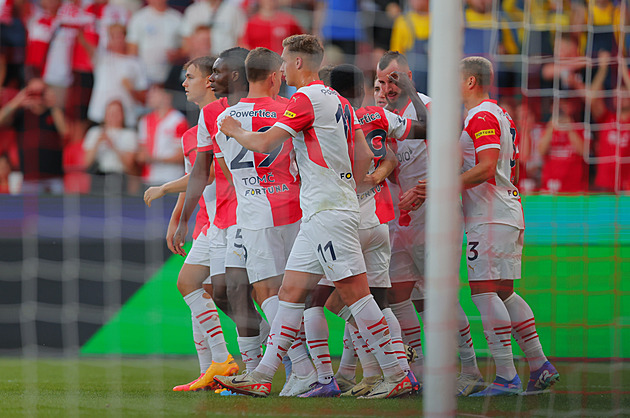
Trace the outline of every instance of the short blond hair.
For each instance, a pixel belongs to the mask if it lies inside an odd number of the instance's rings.
[[[282,45],[285,48],[290,52],[300,55],[304,58],[308,65],[309,69],[316,70],[320,67],[324,54],[324,50],[318,39],[314,35],[302,34],[300,35],[293,35],[288,37],[283,40]]]
[[[460,63],[460,72],[466,77],[475,77],[477,85],[479,85],[484,91],[488,91],[492,85],[494,74],[492,63],[486,58],[479,56],[473,56],[462,59]]]

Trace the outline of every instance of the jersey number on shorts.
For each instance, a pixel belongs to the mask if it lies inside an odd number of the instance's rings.
[[[240,151],[230,163],[230,170],[235,170],[254,167],[254,161],[243,161],[243,159],[247,154],[248,150],[243,146]],[[268,168],[273,163],[280,153],[283,147],[283,143],[275,149],[262,161],[258,165],[259,168]],[[260,129],[256,132],[264,132],[270,129],[272,126],[267,126]]]
[[[329,250],[332,261],[336,261],[336,257],[332,242],[333,241],[328,241],[328,243],[322,248],[321,244],[318,245],[317,250],[321,255],[324,262],[327,262],[324,252],[327,250]]]
[[[373,153],[376,161],[375,164],[375,168],[378,168],[383,157],[384,158],[387,152],[386,145],[387,134],[385,130],[381,129],[376,129],[369,132],[366,137],[367,144]]]
[[[347,139],[349,135],[349,130],[351,119],[351,115],[350,110],[348,105],[347,105],[342,108],[342,107],[341,103],[340,105],[339,103],[337,111],[335,115],[336,119],[336,122],[339,122],[341,118],[343,120],[344,132]]]
[[[479,244],[479,242],[469,242],[468,244],[470,247],[469,251],[471,254],[472,255],[467,257],[469,261],[473,261],[477,259],[479,254],[479,253],[476,249],[476,248]]]

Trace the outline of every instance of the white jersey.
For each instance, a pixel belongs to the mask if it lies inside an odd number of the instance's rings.
[[[524,229],[523,211],[518,190],[510,181],[512,170],[515,164],[516,146],[515,147],[516,130],[512,120],[508,114],[492,100],[485,100],[477,106],[469,110],[460,139],[463,155],[463,161],[462,172],[468,171],[476,165],[477,161],[476,157],[478,152],[488,149],[499,149],[500,153],[494,177],[479,185],[463,191],[462,196],[465,226],[467,231],[477,225],[491,223],[507,224],[520,229]]]
[[[327,210],[338,210],[359,212],[355,181],[353,177],[349,144],[354,144],[354,132],[359,126],[354,111],[347,100],[339,95],[336,91],[327,87],[319,80],[299,89],[291,98],[285,112],[274,125],[288,132],[293,138],[293,144],[296,154],[296,159],[301,178],[300,200],[304,221],[308,220],[316,213]]]
[[[223,158],[232,175],[238,203],[236,214],[239,227],[254,230],[292,224],[301,219],[299,196],[300,183],[292,145],[288,140],[269,154],[258,153],[246,149],[235,140],[226,136],[218,128],[225,117],[230,116],[239,121],[246,131],[266,131],[273,125],[286,108],[287,100],[276,101],[270,97],[243,99],[235,105],[228,108],[217,117],[217,128],[215,138],[215,154],[217,158]]]
[[[397,143],[397,148],[396,153],[399,163],[398,182],[403,193],[417,185],[419,180],[423,180],[427,178],[428,168],[428,157],[426,140],[404,140]],[[410,100],[405,107],[395,113],[405,118],[417,120],[416,109]],[[426,205],[422,204],[419,209],[409,212],[410,219],[410,223],[424,223],[425,211]],[[432,100],[427,96],[418,92],[418,96],[427,107]],[[397,207],[398,196],[393,196]],[[391,189],[396,191],[396,188]]]

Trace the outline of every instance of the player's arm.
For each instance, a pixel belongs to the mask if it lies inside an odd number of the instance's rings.
[[[425,104],[423,103],[418,94],[413,83],[405,73],[399,72],[394,72],[388,75],[391,82],[397,86],[408,95],[413,105],[416,112],[416,121],[409,119],[407,123],[411,122],[411,128],[406,138],[415,139],[426,139],[427,129],[428,111]]]
[[[512,180],[512,182],[514,185],[518,185],[520,178],[520,162],[518,158],[515,161],[515,167],[514,176]]]
[[[227,136],[235,139],[245,148],[252,151],[262,153],[270,153],[292,136],[283,129],[275,126],[264,132],[250,132],[243,129],[240,122],[229,116],[223,119],[220,128],[221,132]]]
[[[366,183],[368,183],[373,187],[381,183],[390,176],[391,173],[393,173],[398,164],[398,161],[396,156],[389,146],[386,145],[386,149],[387,151],[385,157],[381,161],[378,167],[374,171],[373,173],[367,175],[365,178]]]
[[[209,150],[207,151],[198,151],[196,159],[189,177],[183,207],[178,226],[173,238],[173,245],[176,254],[184,256],[186,255],[182,247],[184,245],[186,236],[188,231],[188,222],[194,210],[197,205],[209,178],[213,156],[213,152]]]
[[[144,200],[146,205],[150,207],[153,200],[159,199],[167,194],[174,193],[180,193],[185,192],[188,184],[189,173],[178,179],[168,182],[160,186],[149,187],[146,191],[144,195]]]
[[[489,148],[481,151],[477,152],[477,160],[478,162],[474,167],[460,175],[460,181],[462,185],[462,189],[465,190],[476,186],[483,183],[495,176],[500,149],[496,148]]]
[[[177,255],[177,253],[173,244],[173,238],[177,229],[183,206],[185,198],[185,192],[181,192],[183,193],[179,193],[177,201],[170,218],[167,230],[166,237],[166,241],[168,249],[173,253]]]
[[[370,181],[366,178],[372,161],[374,156],[367,143],[362,129],[359,128],[354,131],[355,138],[354,145],[354,156],[353,173],[356,183],[357,192],[362,192],[372,187]]]

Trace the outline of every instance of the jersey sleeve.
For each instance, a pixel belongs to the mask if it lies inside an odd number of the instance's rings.
[[[279,117],[277,122],[274,125],[290,133],[294,138],[301,131],[311,126],[314,121],[314,110],[310,100],[304,93],[298,92],[291,97],[283,115]]]
[[[205,121],[203,109],[200,113],[198,122],[197,143],[197,148],[199,152],[213,151],[213,147],[212,138],[209,131]]]
[[[465,129],[466,131],[472,139],[476,153],[490,148],[500,149],[500,142],[501,130],[498,120],[494,114],[486,111],[482,111],[473,115],[469,121]]]
[[[388,123],[387,136],[391,138],[395,138],[397,140],[404,140],[408,135],[411,129],[412,123],[410,119],[402,117],[391,112],[387,110],[383,109],[383,112]]]

